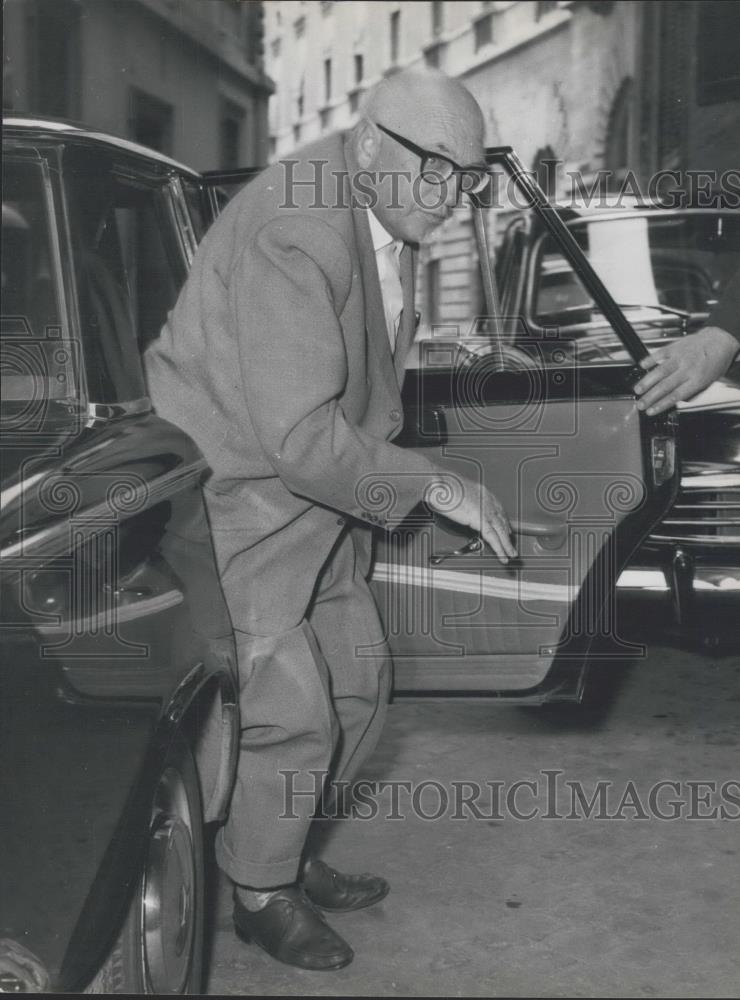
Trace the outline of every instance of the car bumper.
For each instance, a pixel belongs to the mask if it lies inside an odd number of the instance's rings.
[[[645,593],[670,595],[674,589],[671,578],[671,573],[659,568],[629,568],[624,571],[619,578],[617,585],[620,593],[646,594]],[[691,580],[692,592],[699,593],[732,596],[733,592],[740,602],[740,568],[730,568],[726,567],[712,568],[702,567],[694,569]]]
[[[727,566],[717,567],[693,564],[692,558],[680,550],[668,566],[632,566],[624,570],[617,583],[618,600],[624,620],[631,620],[679,641],[697,641],[709,648],[723,648],[729,643],[736,647],[740,634],[740,568]]]

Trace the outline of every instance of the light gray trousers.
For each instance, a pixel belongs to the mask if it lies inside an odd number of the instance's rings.
[[[236,631],[240,683],[241,747],[229,815],[216,840],[217,864],[237,883],[259,889],[296,881],[304,846],[321,791],[321,775],[329,771],[331,780],[350,781],[376,746],[383,725],[391,684],[391,661],[374,598],[369,590],[351,533],[344,532],[322,571],[308,615],[295,627],[278,635],[262,636]]]

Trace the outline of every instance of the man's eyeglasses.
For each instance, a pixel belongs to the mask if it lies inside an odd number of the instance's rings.
[[[488,184],[489,176],[484,168],[475,166],[464,167],[459,165],[449,158],[437,152],[424,149],[412,141],[375,121],[376,126],[383,132],[403,146],[421,158],[420,176],[429,183],[440,185],[444,183],[454,175],[459,175],[462,193],[470,194],[479,193]]]

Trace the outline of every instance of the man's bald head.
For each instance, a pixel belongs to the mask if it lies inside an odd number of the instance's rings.
[[[350,144],[354,162],[364,176],[363,186],[374,188],[373,212],[385,228],[396,238],[411,242],[419,242],[449,215],[459,198],[460,182],[458,174],[435,183],[433,170],[422,175],[421,150],[429,154],[438,154],[462,168],[484,164],[484,119],[480,108],[470,92],[458,81],[437,70],[403,70],[382,80],[368,92],[359,121],[351,131]]]
[[[421,146],[445,152],[462,165],[468,165],[481,162],[483,156],[485,123],[482,112],[474,97],[462,83],[438,70],[427,69],[402,71],[382,80],[368,92],[361,113],[364,118],[381,124],[405,136]]]

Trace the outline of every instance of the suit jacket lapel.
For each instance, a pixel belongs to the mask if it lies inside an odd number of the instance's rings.
[[[359,256],[365,302],[365,319],[367,335],[371,349],[375,354],[385,378],[392,382],[396,378],[387,329],[377,265],[367,215],[368,210],[360,207],[353,209],[355,231]]]
[[[411,245],[405,244],[400,256],[400,275],[403,294],[403,308],[397,337],[394,364],[396,375],[399,385],[403,382],[406,359],[415,335],[416,327],[414,285],[416,258],[416,251]]]

